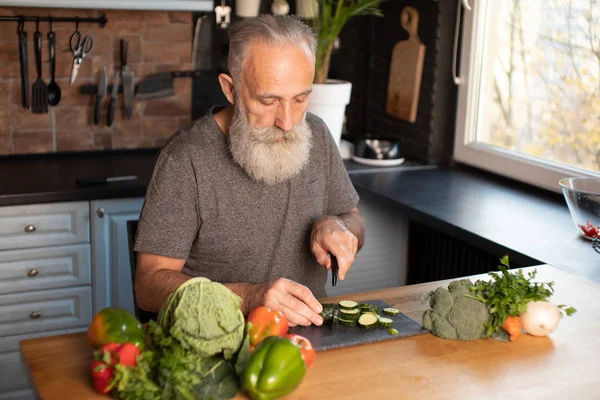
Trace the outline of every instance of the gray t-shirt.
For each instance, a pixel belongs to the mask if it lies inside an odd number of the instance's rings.
[[[307,163],[299,174],[285,182],[271,186],[252,180],[232,158],[228,148],[228,141],[211,114],[205,116],[173,135],[160,153],[146,195],[138,226],[135,250],[186,260],[183,273],[192,276],[202,276],[221,283],[243,282],[260,283],[284,277],[306,285],[318,298],[325,295],[324,288],[327,274],[324,268],[317,263],[309,245],[310,231],[315,220],[326,215],[337,215],[348,212],[358,204],[358,196],[351,183],[334,141],[322,120],[308,112],[306,117],[313,134],[313,146]]]

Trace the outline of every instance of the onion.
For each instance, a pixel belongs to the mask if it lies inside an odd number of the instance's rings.
[[[562,316],[559,308],[553,303],[546,301],[532,301],[527,304],[527,311],[521,314],[520,318],[523,329],[528,333],[535,336],[547,336],[555,330]]]

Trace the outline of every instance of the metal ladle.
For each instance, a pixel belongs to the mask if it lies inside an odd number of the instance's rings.
[[[55,69],[56,47],[56,36],[52,29],[53,25],[53,21],[50,21],[50,30],[47,35],[49,49],[50,63],[50,67],[51,79],[49,84],[47,88],[48,98],[48,104],[52,106],[56,106],[59,102],[61,98],[61,91],[59,86],[55,81]]]

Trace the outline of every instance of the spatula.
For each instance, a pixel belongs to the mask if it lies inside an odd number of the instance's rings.
[[[41,76],[42,72],[42,36],[39,30],[39,23],[34,34],[34,47],[37,78],[34,82],[32,88],[32,113],[48,113],[48,103],[47,87]]]

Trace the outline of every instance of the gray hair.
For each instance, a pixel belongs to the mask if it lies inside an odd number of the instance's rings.
[[[263,14],[256,17],[248,18],[231,25],[229,33],[229,41],[228,68],[236,86],[240,81],[242,65],[247,53],[250,44],[255,40],[262,40],[264,44],[273,45],[288,45],[297,46],[303,42],[307,45],[313,60],[315,57],[317,42],[315,35],[310,27],[296,16],[290,15],[277,15]]]

